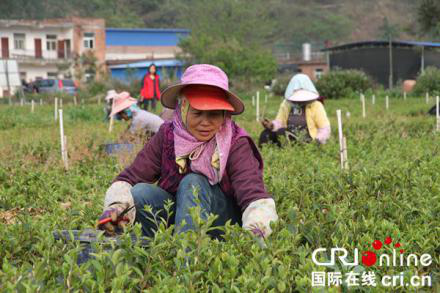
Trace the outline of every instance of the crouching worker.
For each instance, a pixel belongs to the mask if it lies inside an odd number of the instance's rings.
[[[157,132],[163,123],[163,119],[156,115],[144,110],[141,110],[137,105],[137,100],[131,97],[128,92],[121,92],[114,100],[111,115],[115,115],[116,120],[120,120],[131,121],[131,122],[126,131],[121,135],[120,139],[126,141],[132,141],[136,138],[141,137],[146,135],[148,137]]]
[[[173,120],[164,123],[159,130],[138,154],[133,163],[120,174],[116,178],[106,193],[102,218],[111,215],[115,218],[130,206],[136,207],[125,214],[125,222],[129,224],[136,222],[141,223],[144,236],[153,236],[156,228],[156,224],[150,221],[152,215],[143,208],[150,205],[152,212],[165,217],[164,205],[169,199],[173,204],[172,222],[175,226],[175,232],[181,233],[195,228],[190,213],[190,208],[200,205],[202,219],[206,220],[210,212],[218,216],[213,225],[217,227],[222,226],[229,220],[234,224],[242,224],[243,228],[250,230],[258,236],[266,237],[271,233],[270,222],[278,219],[275,207],[275,202],[267,192],[263,182],[263,162],[257,148],[248,134],[231,120],[231,115],[239,115],[245,110],[241,100],[228,90],[228,78],[220,68],[206,64],[192,65],[185,71],[179,84],[169,87],[163,92],[161,101],[166,108],[175,108]],[[209,235],[218,239],[222,234],[218,228]],[[100,228],[111,230],[115,228],[108,225]]]
[[[310,142],[314,140],[322,144],[326,143],[330,136],[330,123],[319,95],[313,83],[307,75],[303,74],[296,74],[290,81],[285,92],[285,98],[281,104],[275,120],[271,121],[264,119],[262,123],[265,129],[261,134],[259,140],[259,145],[270,142],[280,146],[279,136],[285,136],[290,141],[297,141]]]

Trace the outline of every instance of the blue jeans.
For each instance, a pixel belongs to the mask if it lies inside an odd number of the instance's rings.
[[[237,224],[241,225],[241,212],[234,198],[225,195],[218,184],[213,186],[209,184],[208,180],[205,176],[193,173],[190,173],[183,178],[180,183],[175,197],[166,191],[156,185],[144,183],[139,183],[132,187],[131,191],[136,207],[136,215],[135,222],[141,223],[144,236],[153,237],[157,227],[155,223],[149,219],[153,216],[143,208],[147,205],[151,206],[153,213],[158,213],[159,217],[166,219],[167,215],[164,209],[165,202],[169,200],[174,203],[171,209],[173,213],[168,224],[174,224],[178,233],[184,232],[195,228],[190,213],[190,208],[197,206],[196,197],[193,193],[194,188],[198,190],[198,201],[201,208],[201,218],[206,220],[210,213],[218,216],[212,225],[215,227],[224,226],[227,221],[231,219],[231,224]],[[218,229],[213,229],[209,234],[215,238],[221,238],[222,231]],[[184,219],[186,223],[182,226]]]

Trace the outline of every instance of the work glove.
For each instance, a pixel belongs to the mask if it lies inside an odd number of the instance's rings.
[[[114,235],[123,231],[123,229],[126,225],[133,224],[136,216],[136,210],[134,206],[134,201],[131,192],[131,186],[129,183],[122,181],[115,181],[108,189],[105,196],[103,212],[98,221],[98,229],[105,231],[107,235]],[[118,218],[125,209],[130,209],[123,216]],[[103,223],[103,220],[109,218],[113,221],[104,221],[107,223]]]
[[[270,198],[253,201],[245,210],[242,216],[243,228],[252,232],[256,236],[262,239],[267,238],[272,232],[270,226],[270,222],[274,222],[278,220],[278,216],[276,212],[274,199]]]
[[[105,231],[106,236],[114,236],[117,234],[121,234],[126,226],[130,221],[129,216],[128,218],[127,213],[131,210],[128,203],[123,203],[118,202],[111,204],[109,208],[105,210],[99,218],[98,223],[98,229]]]
[[[261,122],[264,128],[271,130],[275,129],[274,128],[274,126],[272,122],[265,118],[265,120],[264,118]]]

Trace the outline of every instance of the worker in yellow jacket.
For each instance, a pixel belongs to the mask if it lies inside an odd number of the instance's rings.
[[[303,74],[296,74],[291,79],[285,92],[285,98],[281,104],[275,120],[271,121],[265,119],[261,122],[266,129],[260,134],[259,145],[270,142],[280,146],[279,136],[286,136],[289,141],[301,141],[305,142],[316,141],[323,144],[329,139],[331,130],[329,121],[323,103],[319,100],[320,96],[313,83],[307,75]]]

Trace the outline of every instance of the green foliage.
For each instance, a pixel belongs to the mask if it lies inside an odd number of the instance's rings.
[[[383,28],[370,25],[368,30],[364,29],[366,24],[377,23],[377,15],[382,15],[385,6],[387,10],[387,15],[395,27],[407,28],[405,36],[416,37],[411,14],[415,14],[418,3],[408,0],[397,1],[389,0],[364,1],[360,0],[301,0],[297,1],[283,0],[223,0],[219,1],[203,0],[48,0],[44,1],[24,0],[1,0],[0,5],[0,19],[30,18],[35,19],[75,16],[105,18],[107,27],[190,28],[194,34],[204,32],[211,36],[233,38],[240,40],[241,45],[246,46],[256,44],[282,53],[299,54],[303,43],[307,41],[318,48],[323,46],[325,39],[334,42],[374,38],[383,34]]]
[[[338,99],[342,98],[358,96],[358,93],[364,92],[373,86],[371,79],[363,72],[358,70],[332,70],[332,71],[322,76],[316,83],[317,89],[321,95],[329,99]]]
[[[400,33],[400,29],[398,25],[392,24],[389,21],[387,17],[384,17],[382,26],[379,27],[379,38],[383,40],[387,40],[392,39],[399,38]]]
[[[363,119],[358,100],[347,99],[329,100],[325,105],[333,127],[336,122],[334,113],[337,108],[353,113],[343,121],[348,144],[350,170],[342,173],[339,168],[339,150],[336,131],[327,145],[299,144],[280,149],[269,145],[261,150],[265,163],[264,181],[268,191],[274,196],[280,220],[273,227],[273,233],[266,242],[267,248],[262,248],[251,235],[237,226],[226,225],[224,242],[212,240],[206,235],[213,217],[204,223],[193,210],[194,221],[198,227],[195,232],[177,236],[158,219],[159,230],[148,249],[133,244],[128,234],[122,236],[122,244],[112,247],[97,245],[96,258],[80,266],[76,264],[80,243],[65,244],[54,240],[51,232],[58,229],[83,229],[93,227],[100,214],[104,194],[115,175],[124,168],[115,158],[105,157],[99,150],[99,145],[114,138],[126,125],[116,121],[114,134],[108,134],[108,124],[102,120],[102,106],[86,104],[83,108],[65,104],[65,125],[71,169],[65,173],[60,162],[58,123],[53,122],[53,106],[37,107],[33,116],[29,112],[29,106],[0,106],[0,127],[5,120],[17,121],[18,125],[0,128],[0,244],[0,291],[62,292],[66,291],[105,292],[115,291],[192,292],[220,291],[251,292],[311,292],[311,272],[324,270],[313,264],[311,257],[313,250],[320,247],[343,247],[350,250],[358,248],[360,252],[371,247],[372,241],[390,236],[402,243],[406,251],[420,255],[426,252],[435,258],[430,267],[367,268],[378,275],[422,272],[433,277],[433,288],[418,288],[430,292],[438,292],[438,233],[434,228],[438,222],[440,183],[438,179],[440,137],[432,132],[434,121],[425,116],[410,114],[425,110],[426,104],[415,99],[399,100],[391,99],[389,112],[384,110],[384,95],[376,94],[376,105],[367,104],[367,118]],[[244,97],[248,111],[235,119],[255,139],[263,128],[256,123],[250,100]],[[281,99],[269,98],[266,114],[275,115]],[[330,292],[350,291],[347,287],[325,289]],[[140,226],[135,226],[130,231],[140,236]],[[378,283],[377,292],[389,292]],[[5,222],[9,212],[12,222]],[[63,203],[72,203],[66,209]]]
[[[289,82],[292,77],[292,75],[290,74],[284,74],[282,75],[277,77],[276,81],[272,88],[272,91],[275,95],[284,97],[284,94]]]
[[[312,43],[320,47],[325,40],[337,41],[347,37],[351,32],[355,20],[337,9],[332,9],[324,8],[322,1],[295,1],[295,4],[288,0],[282,0],[274,5],[272,14],[276,15],[277,19],[277,37],[278,44],[290,47],[290,50],[294,50],[299,52],[303,43]],[[334,6],[341,5],[334,2]]]
[[[431,96],[436,95],[440,95],[440,69],[439,69],[435,67],[429,67],[425,69],[424,73],[422,73],[417,77],[416,84],[414,88],[414,93],[415,95],[424,96],[428,92]]]
[[[228,39],[220,40],[205,34],[193,34],[192,36],[182,41],[180,44],[184,52],[190,54],[190,57],[183,58],[190,64],[199,63],[206,63],[216,65],[223,69],[228,75],[232,83],[237,82],[236,78],[242,81],[263,81],[271,79],[276,71],[276,62],[270,52],[257,47],[243,46],[238,40],[232,39]]]
[[[439,1],[435,0],[422,0],[418,7],[417,14],[417,19],[419,24],[421,28],[421,33],[429,34],[436,37],[440,37],[440,5]]]
[[[276,62],[269,50],[263,48],[274,26],[274,24],[263,11],[267,5],[266,1],[237,1],[233,0],[217,1],[204,0],[199,2],[193,0],[180,7],[178,1],[174,1],[179,11],[180,25],[191,29],[191,37],[181,41],[179,45],[183,50],[182,58],[190,64],[197,63],[207,63],[216,65],[225,70],[233,83],[238,79],[248,82],[258,81],[259,82],[271,79],[276,71]]]

